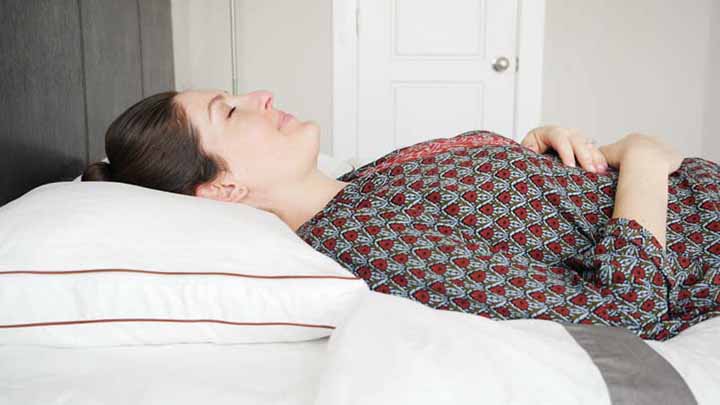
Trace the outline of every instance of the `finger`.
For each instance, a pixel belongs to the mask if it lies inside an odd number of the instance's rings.
[[[604,158],[607,163],[608,167],[618,168],[618,143],[611,144],[605,145],[599,147],[598,150],[603,154]]]
[[[562,162],[566,165],[572,167],[576,167],[575,162],[575,156],[573,151],[573,147],[568,136],[556,135],[551,138],[550,140],[552,148],[557,152],[560,157]]]
[[[591,144],[583,137],[579,135],[574,135],[570,137],[570,139],[576,160],[579,162],[581,167],[588,171],[592,172],[596,172],[597,170],[594,165],[592,152],[591,149]]]
[[[538,153],[544,153],[547,149],[546,142],[543,142],[543,127],[539,127],[532,130],[528,133],[520,144]]]
[[[536,137],[533,132],[529,132],[521,142],[521,145],[526,147],[538,153],[539,153],[539,146],[537,142]]]
[[[607,171],[608,165],[604,155],[598,148],[593,146],[591,147],[591,151],[593,159],[593,163],[595,166],[598,172],[603,173]]]

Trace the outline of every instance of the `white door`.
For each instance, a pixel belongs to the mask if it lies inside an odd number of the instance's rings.
[[[514,135],[515,78],[516,74],[516,25],[517,5],[515,0],[358,0],[357,87],[357,163],[366,163],[394,149],[433,138],[450,137],[468,130],[485,129],[510,137]]]

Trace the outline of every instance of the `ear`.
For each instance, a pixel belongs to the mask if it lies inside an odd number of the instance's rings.
[[[201,185],[196,188],[195,196],[226,202],[240,203],[246,198],[249,192],[248,187],[240,183],[231,174],[221,174],[218,178],[210,182]]]

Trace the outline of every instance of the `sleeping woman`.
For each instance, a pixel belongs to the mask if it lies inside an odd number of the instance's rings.
[[[631,134],[612,144],[598,147],[573,130],[552,126],[537,127],[519,143],[488,131],[469,131],[451,138],[437,139],[398,149],[335,180],[324,175],[317,169],[320,131],[315,123],[298,119],[273,107],[273,95],[263,90],[236,97],[220,91],[159,93],[134,104],[111,124],[106,135],[106,152],[110,163],[93,163],[84,172],[83,181],[114,181],[256,207],[275,214],[312,247],[336,261],[377,291],[405,297],[434,308],[465,312],[497,319],[535,318],[567,323],[598,324],[626,328],[645,339],[666,340],[697,323],[720,314],[720,165],[700,158],[684,158],[653,135]]]

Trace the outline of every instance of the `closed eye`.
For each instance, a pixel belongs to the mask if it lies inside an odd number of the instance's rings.
[[[228,114],[227,118],[230,118],[234,111],[235,111],[236,107],[232,107],[234,108],[231,108]]]

